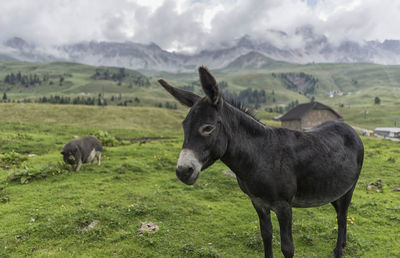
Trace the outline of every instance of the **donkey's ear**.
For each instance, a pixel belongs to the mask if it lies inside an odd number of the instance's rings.
[[[215,79],[208,70],[205,66],[200,66],[199,69],[199,73],[201,85],[203,89],[203,90],[210,100],[212,104],[217,105],[220,100],[221,96],[220,94],[218,85]]]
[[[158,82],[176,99],[182,104],[188,107],[192,107],[196,101],[200,99],[200,96],[188,91],[176,88],[168,84],[165,80],[161,79],[159,79]]]

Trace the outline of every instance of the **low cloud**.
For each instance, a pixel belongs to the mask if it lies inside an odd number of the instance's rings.
[[[333,1],[321,0],[267,0],[263,1],[253,0],[182,0],[146,1],[126,0],[106,0],[100,1],[78,0],[15,0],[3,2],[0,11],[0,41],[16,36],[38,45],[68,44],[83,41],[131,41],[145,43],[153,42],[168,50],[185,51],[193,52],[201,49],[218,47],[222,44],[230,44],[232,40],[247,35],[257,39],[267,39],[280,47],[301,48],[305,40],[295,32],[301,27],[312,28],[313,33],[327,36],[331,42],[338,43],[344,40],[360,41],[369,40],[400,39],[400,32],[397,27],[400,19],[400,2],[389,0],[337,0]]]

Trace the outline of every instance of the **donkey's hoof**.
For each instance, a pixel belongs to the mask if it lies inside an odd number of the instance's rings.
[[[343,254],[342,249],[339,250],[335,248],[332,253],[332,256],[335,258],[341,258]]]

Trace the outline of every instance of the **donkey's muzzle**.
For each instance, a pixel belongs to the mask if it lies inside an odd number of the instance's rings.
[[[177,166],[176,170],[176,174],[179,179],[184,183],[190,185],[194,184],[198,176],[194,174],[194,168],[192,167],[181,166]]]
[[[199,177],[200,171],[202,166],[198,159],[196,154],[193,150],[185,148],[183,149],[182,149],[178,160],[176,170],[176,174],[179,179],[186,184],[190,185],[194,184],[198,177]]]

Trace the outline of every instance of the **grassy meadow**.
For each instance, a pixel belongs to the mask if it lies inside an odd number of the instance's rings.
[[[211,71],[219,82],[224,81],[228,85],[225,90],[236,93],[249,88],[256,90],[264,90],[269,97],[273,94],[275,100],[260,104],[260,110],[267,108],[286,105],[291,101],[308,102],[313,97],[318,101],[325,102],[338,108],[339,104],[346,107],[374,105],[374,98],[378,97],[382,100],[382,104],[399,104],[400,90],[400,65],[383,65],[359,63],[351,64],[317,64],[299,65],[289,64],[283,65],[279,63],[266,69],[216,69]],[[139,103],[134,102],[128,105],[143,106],[153,106],[168,101],[173,102],[170,97],[160,86],[157,82],[157,78],[164,78],[174,85],[180,87],[191,87],[195,93],[202,94],[202,90],[198,83],[198,76],[197,72],[175,74],[160,72],[154,72],[150,75],[127,69],[123,69],[123,77],[119,77],[122,68],[114,67],[99,67],[75,63],[60,62],[48,64],[39,64],[20,62],[8,62],[0,61],[0,93],[7,93],[9,100],[20,100],[27,98],[36,99],[43,96],[96,97],[102,93],[110,105],[116,105],[124,100],[135,98],[141,99]],[[306,95],[293,88],[288,88],[279,75],[288,73],[297,74],[303,73],[317,79],[314,92]],[[40,83],[26,85],[17,80],[13,83],[7,82],[6,77],[12,74],[29,77],[38,76]],[[328,97],[329,91],[341,91],[344,96],[336,96],[332,99]],[[121,95],[122,99],[110,101],[112,96],[117,97]],[[137,79],[145,80],[147,84],[141,85]],[[108,74],[106,79],[104,72]]]
[[[377,127],[386,127],[394,125],[394,119],[400,119],[400,66],[394,66],[358,63],[354,64],[317,64],[299,65],[279,63],[266,69],[245,69],[237,68],[233,69],[211,70],[218,82],[224,81],[227,85],[226,90],[232,93],[239,93],[247,89],[258,90],[264,90],[269,100],[265,103],[261,103],[256,111],[261,119],[269,120],[281,114],[275,113],[270,113],[271,109],[284,108],[291,102],[296,101],[300,103],[309,102],[311,98],[328,105],[342,113],[347,121],[355,126],[370,129]],[[164,78],[173,85],[179,87],[188,87],[199,95],[203,94],[198,82],[198,75],[195,70],[191,73],[174,74],[158,72],[146,75],[125,68],[123,79],[113,78],[120,73],[120,68],[114,67],[98,67],[74,63],[66,63],[38,64],[19,62],[0,62],[0,94],[7,93],[7,100],[2,102],[22,101],[26,98],[37,100],[44,97],[61,96],[72,98],[92,98],[96,102],[92,104],[97,105],[99,94],[103,94],[109,106],[124,105],[140,107],[168,106],[183,116],[184,110],[157,82],[158,77]],[[304,73],[317,79],[314,93],[305,95],[294,89],[287,88],[279,74],[297,74]],[[135,126],[134,118],[121,117],[117,111],[110,125],[104,125],[98,115],[103,113],[96,112],[97,108],[93,107],[87,113],[78,115],[85,116],[89,126],[124,127],[125,123]],[[25,86],[20,83],[11,84],[6,82],[6,77],[11,74],[18,75],[26,76],[37,75],[42,80],[40,84]],[[41,108],[34,105],[31,111],[40,114],[33,116],[25,114],[33,119],[43,118],[43,122],[57,122],[51,117],[41,117]],[[71,108],[52,107],[67,116],[73,116]],[[343,95],[330,98],[327,93],[334,90],[341,91]],[[0,119],[17,122],[23,114]],[[151,123],[145,128],[137,128],[148,130],[152,128],[163,128],[155,121],[156,125]],[[138,77],[148,81],[148,85],[142,85],[137,84]],[[111,115],[113,108],[107,108],[102,111]],[[12,106],[15,113],[25,109]],[[381,100],[379,105],[373,103],[376,96]],[[106,70],[110,75],[107,80],[103,75]],[[75,119],[69,119],[69,123],[75,123]],[[174,119],[165,119],[169,124]],[[60,85],[60,78],[64,79]],[[96,77],[97,72],[101,75]]]
[[[259,231],[258,218],[248,198],[238,187],[235,179],[222,173],[226,168],[222,163],[218,162],[203,172],[194,186],[183,185],[175,176],[175,168],[183,138],[181,123],[187,111],[183,109],[173,110],[149,107],[130,107],[0,103],[0,222],[0,257],[245,257],[263,257],[263,247]],[[348,227],[348,245],[344,250],[345,257],[400,257],[400,193],[391,189],[400,186],[400,143],[371,138],[362,138],[366,148],[364,166],[349,210]],[[330,257],[336,242],[337,234],[335,212],[331,204],[316,208],[293,210],[293,235],[295,247],[295,257]],[[62,164],[61,150],[64,144],[77,136],[81,136],[106,131],[112,140],[105,148],[101,167],[84,164],[78,173]],[[273,246],[275,257],[282,257],[277,219],[273,213],[272,217],[274,230]],[[159,230],[154,233],[138,233],[142,222],[151,222],[159,226]],[[260,112],[259,117],[268,123],[272,115]],[[112,137],[124,139],[121,143]],[[361,120],[360,125],[369,125]]]

